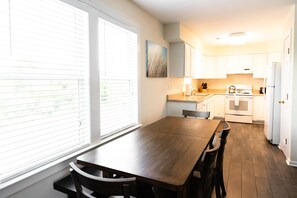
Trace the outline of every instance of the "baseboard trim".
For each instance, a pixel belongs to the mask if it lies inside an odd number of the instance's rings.
[[[286,163],[290,166],[297,167],[297,161],[291,161],[290,159],[286,159]]]

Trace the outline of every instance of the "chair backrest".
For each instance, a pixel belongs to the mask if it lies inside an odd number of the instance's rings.
[[[208,111],[198,111],[186,110],[182,110],[182,115],[185,117],[189,117],[187,116],[191,117],[195,117],[198,118],[196,117],[208,119],[210,116],[210,112]]]
[[[219,137],[217,142],[216,140],[216,145],[214,145],[214,147],[210,149],[207,149],[204,151],[203,168],[200,174],[201,174],[201,185],[200,193],[202,193],[201,197],[209,197],[210,193],[211,195],[212,187],[212,181],[214,173],[214,169],[216,165],[218,151],[220,147],[220,139]]]
[[[135,177],[131,178],[117,178],[119,179],[111,178],[105,178],[92,175],[89,174],[85,172],[80,169],[72,162],[70,164],[70,172],[76,189],[78,198],[93,198],[93,196],[88,193],[83,187],[87,188],[88,190],[92,191],[97,195],[104,196],[117,195],[121,195],[125,198],[129,198],[131,194],[136,192],[136,179]]]
[[[219,169],[217,170],[221,171],[223,163],[224,154],[225,146],[227,142],[227,138],[229,134],[231,128],[230,124],[226,121],[225,120],[224,127],[220,133],[221,143],[220,149],[219,149],[218,153],[216,169]]]

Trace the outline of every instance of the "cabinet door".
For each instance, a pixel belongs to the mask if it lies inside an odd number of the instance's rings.
[[[239,63],[239,56],[233,55],[232,56],[228,56],[227,59],[228,65],[227,74],[234,74],[238,73],[239,69],[238,67]]]
[[[226,76],[227,73],[228,63],[228,57],[226,56],[218,56],[217,65],[217,78],[227,78],[227,74]]]
[[[177,43],[171,43],[170,46],[170,76],[173,77],[181,77],[179,78],[187,77],[191,77],[191,46],[183,42],[179,42]]]
[[[239,73],[252,73],[253,71],[253,55],[240,55],[239,58]]]
[[[254,96],[253,99],[253,120],[258,121],[264,121],[264,96]]]
[[[192,54],[191,52],[192,56],[192,60],[191,73],[192,78],[202,79],[203,77],[203,71],[204,73],[202,66],[202,56],[201,52],[193,48],[192,49]]]
[[[253,57],[253,66],[254,70],[253,74],[253,78],[266,78],[267,68],[267,54],[255,54]]]
[[[189,46],[189,45],[185,43],[185,67],[184,65],[185,69],[185,77],[191,77],[191,72],[192,58],[191,54],[192,54],[191,46]]]
[[[205,56],[205,64],[204,69],[205,73],[204,78],[208,78],[212,79],[217,78],[217,57],[215,56]]]
[[[211,112],[210,113],[210,118],[208,119],[213,119],[215,114],[215,96],[211,96],[213,97],[207,99],[207,111]]]
[[[225,95],[216,95],[215,108],[215,116],[223,118],[225,117]]]

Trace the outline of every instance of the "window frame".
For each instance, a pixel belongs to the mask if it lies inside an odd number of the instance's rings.
[[[139,98],[139,93],[140,71],[139,67],[140,59],[140,31],[139,26],[124,18],[100,2],[94,2],[87,0],[59,0],[63,2],[85,11],[89,14],[89,84],[90,88],[89,95],[89,102],[90,114],[89,118],[90,126],[90,145],[80,150],[74,152],[40,167],[25,173],[6,182],[0,184],[0,195],[8,196],[13,194],[43,179],[47,178],[56,173],[65,169],[68,171],[69,162],[75,161],[77,156],[81,154],[122,136],[140,127],[139,118],[140,117],[139,110],[140,103]],[[97,34],[97,19],[99,16],[112,21],[116,24],[120,24],[120,26],[136,33],[137,35],[137,84],[138,116],[138,124],[132,127],[103,138],[100,134],[100,122],[97,120],[101,118],[99,112],[100,88],[99,83],[100,79],[97,54],[98,53]]]

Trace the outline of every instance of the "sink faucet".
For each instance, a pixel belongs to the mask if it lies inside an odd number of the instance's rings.
[[[191,92],[191,95],[196,95],[194,94],[198,92],[198,91],[195,87]]]

